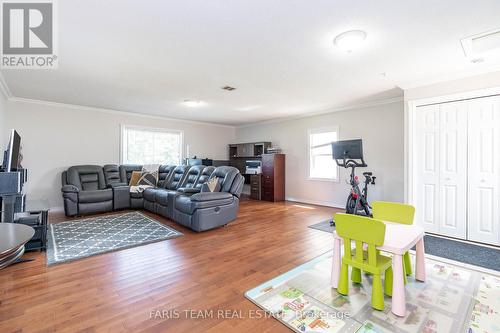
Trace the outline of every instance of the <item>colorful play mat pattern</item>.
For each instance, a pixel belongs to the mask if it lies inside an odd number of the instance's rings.
[[[354,332],[363,333],[386,332],[411,333],[441,333],[450,332],[487,333],[500,332],[500,276],[488,274],[460,266],[426,258],[427,282],[419,282],[410,277],[406,286],[407,313],[405,317],[397,317],[391,313],[391,299],[386,296],[385,311],[378,311],[371,308],[371,276],[364,274],[362,284],[352,284],[348,297],[339,294],[330,286],[331,266],[331,252],[320,256],[247,292],[246,297],[260,307],[268,311],[277,319],[296,332]]]

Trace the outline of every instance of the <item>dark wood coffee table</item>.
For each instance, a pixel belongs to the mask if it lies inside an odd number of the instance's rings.
[[[13,223],[0,223],[0,269],[4,268],[13,263],[18,262],[24,253],[25,249],[24,245],[33,237],[35,230],[31,227],[26,225]]]

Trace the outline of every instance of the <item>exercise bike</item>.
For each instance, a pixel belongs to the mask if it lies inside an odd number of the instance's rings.
[[[364,215],[372,217],[371,207],[368,203],[367,199],[368,193],[368,185],[375,185],[375,181],[376,177],[372,176],[372,172],[364,172],[363,175],[365,177],[363,190],[361,192],[358,184],[360,184],[358,176],[355,175],[355,167],[363,167],[362,164],[355,165],[348,162],[346,168],[350,167],[351,169],[350,183],[351,187],[351,192],[348,197],[346,205],[346,213],[350,214],[359,215]]]
[[[372,217],[371,207],[368,202],[368,185],[375,185],[375,177],[372,172],[364,172],[363,175],[365,177],[363,190],[359,188],[360,182],[358,176],[355,175],[355,169],[359,167],[368,167],[363,158],[362,140],[358,139],[356,140],[349,140],[333,142],[332,145],[332,154],[338,166],[351,169],[350,180],[351,190],[346,202],[346,213],[350,214],[367,216]],[[329,224],[334,225],[333,220]]]

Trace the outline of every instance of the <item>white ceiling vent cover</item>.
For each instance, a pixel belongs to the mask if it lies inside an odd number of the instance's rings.
[[[468,37],[461,40],[462,46],[466,57],[471,59],[478,56],[484,55],[493,51],[500,51],[500,29],[490,31]]]

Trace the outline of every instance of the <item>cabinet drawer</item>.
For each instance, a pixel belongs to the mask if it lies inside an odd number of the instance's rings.
[[[251,189],[251,191],[259,191],[259,192],[261,191],[261,187],[259,186],[253,186],[252,184]]]
[[[261,194],[260,190],[256,190],[256,191],[252,189],[250,195],[251,198],[256,200],[260,200],[261,198]]]
[[[274,185],[272,184],[262,184],[262,192],[268,191],[269,192],[273,193],[274,191]]]
[[[264,179],[263,183],[262,184],[263,187],[270,187],[272,188],[274,183],[274,179],[270,178],[271,179]]]
[[[267,174],[263,176],[262,177],[262,181],[265,182],[272,181],[274,178],[272,174],[271,175],[267,175]]]
[[[273,191],[264,189],[261,195],[261,199],[267,201],[274,201],[274,198]]]
[[[250,177],[250,181],[251,185],[256,185],[260,186],[261,180],[261,174],[256,174],[258,175],[251,175]]]

